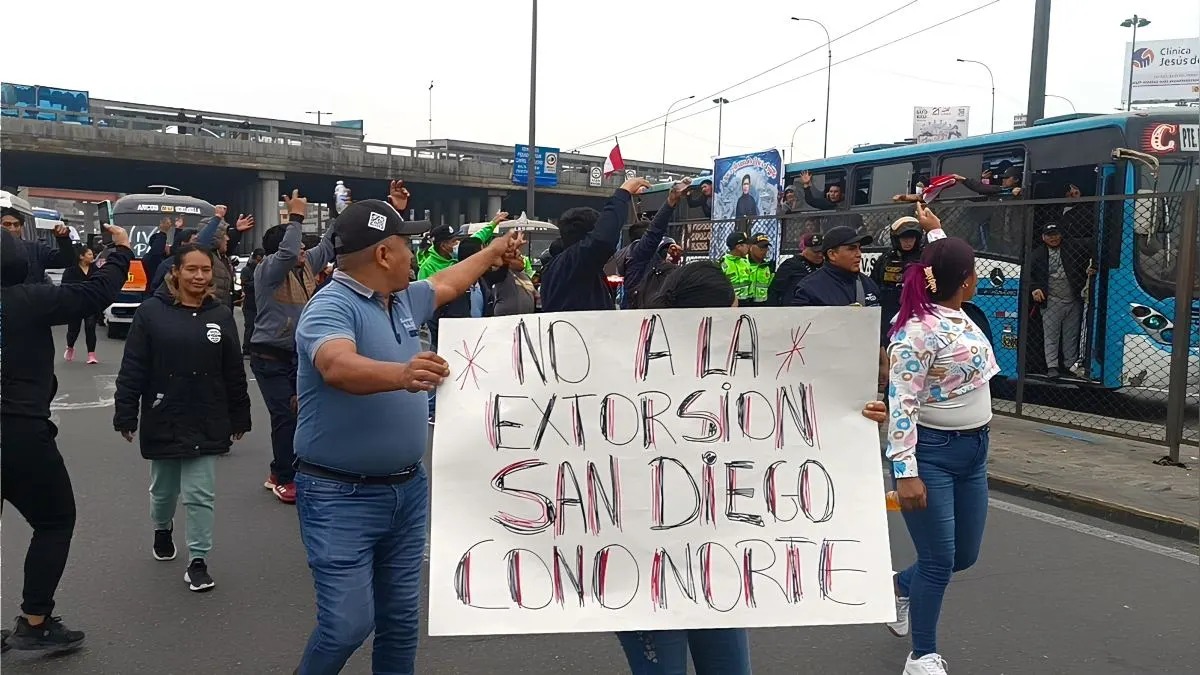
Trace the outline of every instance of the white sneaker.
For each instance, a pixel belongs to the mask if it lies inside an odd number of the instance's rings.
[[[934,653],[928,654],[918,659],[913,660],[911,652],[907,659],[902,675],[947,675],[946,662],[939,654]]]
[[[910,599],[907,597],[895,597],[896,613],[897,617],[895,621],[886,624],[889,631],[895,636],[901,638],[908,636],[910,632]]]

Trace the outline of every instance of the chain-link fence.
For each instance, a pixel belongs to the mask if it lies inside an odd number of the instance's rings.
[[[944,201],[931,205],[948,235],[966,239],[977,251],[978,288],[973,302],[989,317],[1001,375],[993,381],[995,411],[1093,431],[1171,445],[1173,435],[1187,443],[1200,443],[1200,273],[1187,257],[1197,255],[1197,192],[1176,192],[1125,197],[1036,200]],[[690,257],[724,255],[726,237],[735,230],[777,237],[776,261],[799,253],[801,236],[844,224],[873,235],[874,241],[864,249],[863,273],[870,273],[878,256],[892,248],[891,226],[899,217],[913,215],[913,205],[900,204],[833,211],[808,211],[769,218],[675,223],[671,232]],[[1175,429],[1167,430],[1171,409],[1179,411]],[[1172,353],[1176,345],[1183,349],[1172,372]]]

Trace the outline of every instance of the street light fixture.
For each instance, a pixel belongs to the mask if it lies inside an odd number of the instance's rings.
[[[1066,102],[1071,108],[1073,113],[1077,112],[1077,111],[1072,101],[1066,97],[1057,95],[1047,94],[1044,96],[1047,98],[1054,98],[1062,100]]]
[[[961,63],[974,63],[982,66],[987,70],[991,86],[991,112],[990,133],[994,133],[995,101],[996,92],[995,90],[994,77],[990,68],[988,65],[980,61],[960,58],[956,60]]]
[[[831,84],[831,74],[832,60],[831,41],[829,32],[822,22],[813,19],[792,16],[790,20],[802,22],[809,22],[817,24],[825,32],[827,43],[827,83],[825,107],[825,125],[824,134],[823,157],[828,157],[828,141],[829,119]]]
[[[1132,29],[1131,49],[1127,56],[1129,62],[1128,66],[1129,76],[1127,91],[1126,111],[1131,110],[1132,102],[1133,74],[1134,65],[1133,56],[1136,50],[1136,46],[1137,28],[1144,27],[1150,24],[1150,20],[1135,14],[1132,17],[1121,22],[1120,26]]]
[[[665,173],[665,162],[666,148],[667,128],[669,115],[672,109],[678,104],[688,100],[695,99],[694,95],[689,96],[678,100],[674,102],[669,106],[665,115],[664,114],[663,130],[662,153],[662,157],[660,169],[660,173]]]
[[[789,149],[788,158],[794,162],[794,139],[796,134],[800,128],[808,124],[815,122],[815,118],[803,122],[796,126],[791,137],[791,141],[789,145]]]
[[[315,115],[317,118],[317,124],[320,125],[323,116],[327,116],[333,114],[328,111],[323,111],[319,109],[315,111],[307,111],[306,114],[311,115]]]
[[[713,103],[718,105],[719,114],[718,123],[717,155],[719,158],[721,154],[721,139],[723,119],[723,105],[729,103],[729,100],[723,97],[719,97],[712,100]]]

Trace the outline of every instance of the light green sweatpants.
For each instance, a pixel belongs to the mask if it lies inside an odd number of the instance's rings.
[[[176,506],[181,496],[185,508],[187,543],[189,559],[206,558],[212,546],[212,534],[214,519],[215,477],[216,455],[209,455],[195,458],[151,460],[150,492],[151,498],[151,517],[155,529],[171,529]]]

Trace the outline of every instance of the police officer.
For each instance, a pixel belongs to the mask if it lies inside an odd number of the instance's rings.
[[[750,306],[767,306],[768,292],[775,274],[775,260],[768,259],[771,245],[771,238],[762,232],[750,236],[750,245],[747,257],[749,276],[749,301],[743,304]]]
[[[892,319],[899,310],[904,271],[909,264],[920,261],[923,246],[922,242],[923,230],[918,218],[906,216],[895,220],[890,227],[891,241],[891,248],[877,259],[870,275],[879,287],[880,303],[882,308],[881,323],[881,330],[885,335],[890,329]]]
[[[831,229],[822,236],[821,247],[826,262],[820,269],[807,276],[796,288],[790,302],[790,306],[847,306],[856,305],[870,307],[879,305],[879,291],[875,282],[861,272],[862,246],[872,243],[873,239],[869,234],[859,234],[853,227],[839,226]]]
[[[752,270],[748,257],[750,250],[750,240],[745,232],[735,231],[727,236],[726,243],[728,251],[721,261],[721,268],[732,284],[739,304],[747,304],[753,300],[751,293],[751,282]]]
[[[821,246],[822,234],[814,232],[803,234],[801,241],[801,253],[788,259],[779,265],[768,291],[767,304],[771,306],[789,306],[795,289],[805,278],[820,268],[824,262]]]

